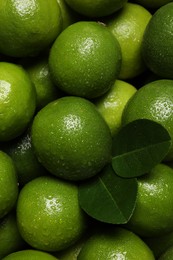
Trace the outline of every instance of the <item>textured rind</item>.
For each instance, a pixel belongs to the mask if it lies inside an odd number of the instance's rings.
[[[94,2],[91,0],[82,0],[84,1],[76,0],[65,0],[66,2],[72,9],[81,14],[90,17],[100,17],[109,15],[117,11],[122,8],[127,1],[128,0],[106,0],[108,1],[102,0],[95,0]]]
[[[26,242],[34,248],[50,252],[62,250],[66,248],[78,240],[85,230],[86,226],[86,216],[79,206],[78,199],[78,190],[77,185],[49,176],[42,176],[33,180],[24,186],[20,193],[17,204],[17,222],[21,235]]]
[[[81,21],[71,25],[62,32],[51,47],[49,58],[49,65],[52,78],[56,85],[66,93],[70,95],[79,96],[92,99],[101,95],[110,89],[111,86],[117,78],[119,74],[121,65],[121,49],[118,42],[105,26],[96,22],[91,22]]]
[[[7,1],[1,0],[0,3],[0,39],[1,37],[0,46],[0,52],[6,55],[14,57],[23,57],[34,56],[38,55],[41,51],[50,45],[56,38],[60,32],[62,23],[61,17],[60,8],[56,0],[50,0],[48,1],[42,0],[24,1],[26,2],[11,0]]]
[[[173,24],[173,18],[172,20],[173,12],[173,3],[169,3],[159,8],[154,14],[150,20],[146,28],[143,39],[142,46],[142,55],[145,62],[148,68],[157,75],[164,78],[173,79],[173,75],[172,71],[173,65],[173,53],[172,46]]]
[[[168,131],[173,141],[173,80],[156,80],[145,85],[138,90],[129,101],[126,106],[123,112],[122,119],[122,123],[123,125],[127,124],[132,121],[138,119],[143,119],[143,118],[147,119],[152,120],[161,124]],[[171,145],[170,149],[164,160],[173,160],[173,145]]]
[[[83,98],[70,96],[72,97],[63,97],[49,104],[40,111],[36,116],[33,121],[31,137],[34,149],[39,160],[48,171],[55,175],[66,179],[73,180],[86,179],[96,174],[109,162],[111,157],[112,139],[110,131],[107,124],[91,102]]]

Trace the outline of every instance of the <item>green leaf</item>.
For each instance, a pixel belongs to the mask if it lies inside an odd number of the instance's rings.
[[[90,216],[97,220],[108,223],[115,224],[122,224],[127,223],[131,216],[135,207],[136,202],[137,190],[137,181],[135,178],[129,179],[122,178],[116,175],[112,168],[109,164],[99,175],[79,185],[79,202],[82,209]]]
[[[171,138],[168,132],[162,125],[151,120],[145,119],[140,119],[131,122],[122,128],[114,139],[113,142],[113,151],[112,166],[116,174],[122,177],[130,178],[140,176],[148,172],[156,165],[162,161],[168,152],[170,148],[171,144]]]

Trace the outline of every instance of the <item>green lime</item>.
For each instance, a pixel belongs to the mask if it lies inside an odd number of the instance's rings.
[[[172,70],[173,64],[173,52],[172,45],[173,23],[173,18],[172,20],[173,12],[173,3],[169,3],[164,5],[158,9],[153,15],[148,24],[145,31],[142,44],[142,52],[143,58],[148,68],[156,74],[162,77],[167,78],[173,78]]]
[[[27,127],[34,115],[36,106],[36,96],[35,89],[28,75],[24,69],[20,66],[15,64],[4,62],[0,62],[0,122],[0,141],[7,141],[13,139],[21,134]]]
[[[146,8],[158,9],[159,8],[164,5],[165,5],[170,2],[172,2],[172,0],[135,0],[135,2],[145,7]]]
[[[74,10],[69,7],[65,1],[66,0],[57,0],[58,3],[61,11],[62,21],[62,30],[64,30],[64,29],[78,20],[79,20],[79,14],[77,14]]]
[[[111,86],[113,84],[119,73],[121,65],[121,50],[118,42],[108,29],[103,24],[92,21],[80,21],[68,26],[57,38],[50,50],[49,61],[50,71],[55,84],[67,94],[89,98],[95,98],[105,93]]]
[[[119,77],[121,79],[126,79],[133,78],[142,73],[146,68],[145,64],[141,55],[141,48],[143,36],[147,25],[152,16],[150,12],[142,6],[137,4],[131,3],[129,2],[118,12],[111,16],[110,18],[106,19],[106,23],[107,27],[112,33],[118,41],[120,45],[122,53],[122,63],[120,72]]]
[[[58,257],[59,260],[77,260],[78,258],[79,252],[80,254],[81,249],[85,243],[89,236],[88,235],[87,233],[86,236],[83,237],[76,242],[76,243],[69,247],[54,254],[54,256]]]
[[[0,247],[0,259],[1,259],[11,253],[16,251],[24,249],[27,245],[22,238],[18,230],[16,219],[15,212],[12,211],[3,218],[0,221],[0,242],[1,240]]]
[[[173,211],[173,189],[172,185],[173,179],[173,169],[168,166],[164,164],[158,164],[152,169],[150,173],[146,174],[138,179],[138,192],[136,206],[132,216],[130,220],[127,225],[132,231],[144,237],[148,237],[161,236],[173,230],[173,223],[172,219]]]
[[[36,59],[32,60],[32,61],[27,63],[24,67],[28,73],[35,87],[36,91],[37,110],[39,110],[50,102],[56,99],[61,96],[62,96],[62,92],[56,87],[52,80],[49,69],[48,63],[47,56],[45,57],[41,56]]]
[[[98,222],[91,218],[89,221],[89,225],[88,225],[86,230],[83,235],[77,242],[65,249],[54,253],[53,254],[56,258],[57,256],[59,260],[77,260],[80,252],[85,243],[89,238],[90,237],[97,232],[102,228],[102,222]]]
[[[10,156],[9,156],[5,153],[1,151],[0,152],[0,188],[1,186],[0,193],[0,218],[4,217],[7,213],[8,213],[15,207],[18,196],[18,185],[17,174],[15,166]]]
[[[163,125],[170,134],[172,141],[173,139],[173,123],[172,125],[173,119],[173,80],[166,80],[157,80],[149,83],[141,87],[133,96],[128,102],[123,112],[122,119],[123,126],[124,125],[134,120],[143,118],[152,120],[157,122]],[[173,143],[171,147],[164,160],[173,160]]]
[[[0,0],[0,39],[1,37],[0,46],[0,52],[7,55],[17,57],[21,57],[34,56],[36,55],[46,48],[50,46],[59,34],[61,30],[61,15],[60,8],[56,0],[51,0],[47,1],[43,0],[27,0],[23,1],[13,0],[3,1],[5,0]]]
[[[153,260],[155,259],[152,252],[146,244],[142,240],[142,239],[135,234],[123,228],[117,227],[113,227],[111,228],[107,228],[107,230],[101,231],[92,236],[86,241],[81,250],[77,259],[80,260],[98,259],[101,260],[111,260],[113,259],[120,260],[118,259],[137,260],[140,258],[140,260]]]
[[[92,17],[100,17],[109,15],[115,12],[123,7],[127,1],[128,0],[94,0],[96,1],[88,0],[65,0],[70,7],[79,13],[85,16]]]
[[[47,170],[58,177],[70,180],[83,180],[91,177],[97,174],[111,159],[112,139],[110,131],[108,126],[103,118],[97,110],[94,104],[88,100],[80,97],[66,96],[50,103],[38,112],[34,119],[32,126],[31,138],[35,152],[39,160]]]
[[[35,179],[26,184],[21,190],[19,196],[17,203],[17,221],[19,230],[21,235],[26,242],[34,248],[41,250],[50,252],[62,250],[70,246],[78,240],[84,232],[87,225],[87,219],[85,214],[79,206],[78,197],[78,188],[75,184],[53,177],[43,176]]]
[[[46,252],[41,251],[32,249],[26,249],[28,250],[23,250],[15,252],[14,252],[10,254],[1,260],[58,260],[58,258],[56,258],[50,254]]]
[[[12,158],[16,168],[19,186],[21,187],[27,183],[28,182],[37,177],[44,175],[48,174],[47,173],[46,169],[40,164],[33,150],[33,145],[32,147],[31,139],[30,128],[21,135],[13,140],[9,142],[5,142],[2,147],[3,151],[5,152]]]
[[[121,124],[122,114],[125,106],[128,101],[133,95],[137,90],[135,87],[128,83],[124,81],[120,80],[116,80],[115,82],[107,93],[96,99],[94,103],[108,125],[111,131],[112,136],[115,136],[120,129],[121,128]]]

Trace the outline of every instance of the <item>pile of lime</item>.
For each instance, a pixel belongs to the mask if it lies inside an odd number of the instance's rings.
[[[123,260],[166,260],[173,259],[173,4],[170,0],[9,0],[0,0],[0,188],[0,260]]]

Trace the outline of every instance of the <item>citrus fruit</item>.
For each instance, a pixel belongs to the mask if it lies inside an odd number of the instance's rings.
[[[158,259],[159,260],[173,260],[173,246],[169,248],[166,250],[167,251],[163,253]]]
[[[162,77],[167,78],[173,78],[172,70],[173,64],[173,57],[172,42],[173,26],[173,22],[172,18],[173,14],[173,3],[168,3],[158,9],[153,15],[148,24],[144,33],[142,44],[142,52],[143,58],[148,68],[156,74]]]
[[[1,240],[0,247],[0,259],[1,259],[11,253],[16,251],[21,250],[26,247],[26,244],[22,238],[18,230],[16,219],[15,212],[12,211],[3,218],[0,221],[0,242]]]
[[[55,177],[43,176],[35,179],[26,184],[20,191],[17,203],[17,221],[20,234],[26,242],[34,248],[50,252],[62,250],[66,248],[77,241],[83,233],[87,225],[87,220],[86,216],[79,205],[78,198],[78,189],[76,184],[61,180]]]
[[[77,241],[78,242],[74,243],[76,244],[69,247],[68,248],[58,252],[55,254],[53,255],[57,257],[59,258],[57,259],[64,260],[77,260],[77,258],[82,247],[84,242],[82,243],[81,241],[81,243]]]
[[[143,72],[146,68],[146,67],[141,54],[141,48],[143,36],[145,30],[148,23],[152,16],[150,12],[142,6],[137,4],[132,3],[128,2],[130,3],[125,4],[123,8],[105,21],[107,27],[112,33],[118,41],[121,47],[122,55],[122,63],[120,72],[119,79],[127,79],[135,77]]]
[[[128,102],[123,112],[122,119],[123,126],[124,125],[134,120],[143,118],[155,121],[161,124],[168,131],[173,141],[173,123],[172,125],[173,119],[173,80],[162,80],[157,80],[149,83],[141,87],[133,96]],[[173,160],[173,144],[170,149],[164,160]]]
[[[78,256],[82,248],[85,243],[91,236],[92,235],[96,232],[102,228],[102,222],[98,222],[91,218],[90,217],[89,222],[87,228],[84,233],[81,237],[80,239],[79,239],[73,244],[67,248],[63,250],[54,253],[52,254],[60,260],[77,260],[78,258]]]
[[[58,99],[50,103],[39,111],[35,117],[32,125],[31,138],[36,155],[41,164],[49,171],[58,177],[70,180],[83,180],[91,177],[95,175],[110,161],[112,145],[112,137],[108,126],[103,118],[97,110],[94,104],[84,98],[71,96],[67,96]]]
[[[168,166],[164,164],[157,164],[151,171],[151,172],[139,178],[138,179],[138,192],[136,206],[132,216],[128,223],[128,227],[134,232],[144,237],[149,237],[160,236],[169,232],[173,230],[173,224],[172,220],[173,210],[173,194],[172,189],[173,173],[173,169]]]
[[[21,134],[27,127],[33,116],[35,112],[36,102],[36,96],[35,89],[28,75],[24,69],[20,66],[15,64],[4,62],[0,62],[0,141],[7,141],[13,139]]]
[[[30,128],[17,138],[9,142],[5,142],[2,146],[2,150],[8,154],[12,159],[15,165],[17,172],[19,187],[21,187],[33,179],[40,176],[46,175],[47,173],[46,169],[40,164],[33,150],[32,144],[31,141]]]
[[[61,91],[56,87],[51,78],[48,63],[47,56],[41,56],[36,59],[32,60],[32,61],[27,63],[24,67],[28,73],[35,87],[36,91],[36,101],[37,110],[39,110],[50,102],[56,99],[62,95]]]
[[[114,228],[107,228],[107,230],[101,231],[92,236],[86,241],[81,250],[77,259],[82,260],[95,259],[104,260],[121,259],[138,260],[140,255],[140,260],[153,260],[155,259],[152,252],[146,244],[142,240],[142,239],[135,234],[123,228],[118,227]]]
[[[70,25],[78,20],[79,20],[79,14],[77,14],[74,10],[69,7],[65,1],[66,0],[57,0],[58,3],[61,11],[62,21],[62,30],[63,30]]]
[[[65,0],[70,7],[81,14],[90,17],[100,17],[109,15],[115,12],[124,6],[124,4],[128,1],[126,0],[95,0],[94,2],[91,0]]]
[[[56,260],[59,258],[56,258],[50,254],[46,252],[41,251],[32,249],[26,249],[28,250],[23,250],[15,252],[12,253],[2,259],[3,260]]]
[[[65,249],[57,252],[52,255],[56,256],[58,259],[63,260],[77,260],[77,258],[81,250],[81,248],[82,248],[86,241],[89,237],[89,236],[85,231],[84,237],[81,237],[76,243]],[[88,233],[88,230],[87,231]]]
[[[1,40],[0,45],[0,53],[15,57],[21,57],[34,56],[36,55],[46,48],[49,47],[59,34],[61,30],[61,17],[60,8],[56,0],[51,0],[47,1],[43,0],[24,0],[20,1],[16,0],[11,0],[7,1],[1,0],[0,3],[0,36]]]
[[[103,94],[107,91],[118,76],[121,64],[121,50],[118,42],[115,38],[103,24],[93,21],[80,21],[68,26],[57,38],[51,48],[49,58],[50,71],[55,84],[67,94],[89,98],[94,98]]]
[[[121,127],[121,121],[123,110],[127,102],[133,95],[137,90],[135,87],[128,83],[124,81],[120,80],[116,80],[115,82],[107,93],[96,99],[94,103],[101,114],[107,123],[111,131],[112,136],[115,136]]]
[[[18,188],[17,175],[15,167],[13,162],[11,158],[5,153],[1,151],[0,152],[0,188],[1,186],[0,193],[0,218],[4,217],[4,216],[12,210],[15,206],[18,195]]]
[[[145,7],[146,8],[157,9],[164,5],[165,5],[170,2],[172,2],[172,0],[135,0],[135,2]]]

